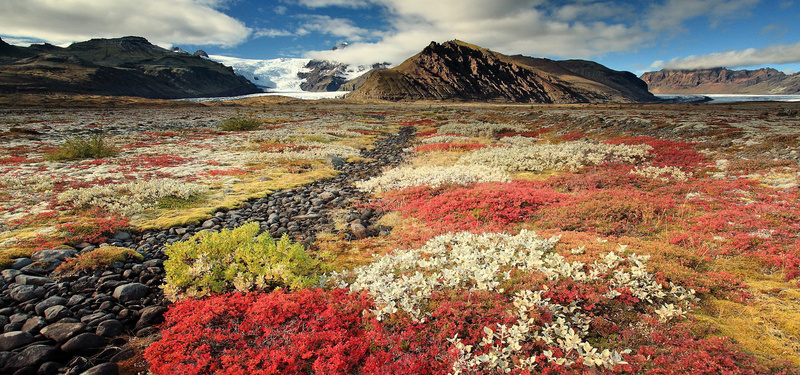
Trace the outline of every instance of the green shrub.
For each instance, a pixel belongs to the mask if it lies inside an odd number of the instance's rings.
[[[166,295],[173,300],[189,297],[199,297],[236,290],[244,292],[256,289],[269,290],[280,287],[297,289],[313,285],[318,282],[319,275],[329,270],[329,266],[320,259],[310,256],[301,244],[292,244],[287,234],[276,242],[269,233],[260,233],[259,223],[249,223],[233,230],[223,230],[219,233],[201,232],[186,241],[177,242],[166,246],[165,253],[170,257],[164,264],[166,275],[164,290]]]
[[[254,130],[258,128],[262,123],[256,118],[240,116],[236,116],[223,121],[219,126],[221,130],[226,131],[245,131]]]
[[[91,158],[97,159],[116,155],[120,151],[115,148],[107,145],[104,134],[95,134],[88,137],[75,136],[67,138],[65,142],[61,144],[58,148],[48,154],[45,159],[56,161],[75,160]]]
[[[143,256],[133,249],[111,246],[97,248],[90,252],[80,254],[75,257],[68,260],[57,267],[55,273],[61,275],[76,275],[84,272],[88,272],[102,267],[106,267],[116,262],[125,262],[130,260],[143,261]]]

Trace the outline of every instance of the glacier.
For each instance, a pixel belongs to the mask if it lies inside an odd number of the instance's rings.
[[[210,55],[209,59],[233,68],[235,73],[244,77],[261,89],[280,92],[301,92],[300,84],[304,81],[298,77],[298,73],[311,71],[304,67],[312,60],[305,58],[281,58],[264,60],[239,58],[220,55]]]

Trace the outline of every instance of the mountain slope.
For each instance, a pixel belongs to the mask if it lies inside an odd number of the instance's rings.
[[[65,49],[50,45],[35,45],[27,48],[11,46],[4,43],[0,46],[0,92],[48,93],[52,92],[109,95],[122,95],[152,98],[177,98],[242,95],[261,91],[245,79],[236,75],[231,68],[190,54],[170,51],[153,45],[142,37],[124,37],[113,39],[97,39],[73,44]]]
[[[574,60],[563,62],[519,56],[508,56],[459,41],[450,41],[442,44],[433,42],[421,52],[394,68],[371,72],[357,89],[349,94],[349,98],[368,100],[446,100],[557,103],[645,102],[657,100],[648,92],[644,83],[630,73],[614,71],[593,62]]]
[[[764,68],[757,70],[731,70],[724,68],[717,68],[713,69],[691,70],[665,70],[644,73],[641,77],[648,85],[651,91],[658,94],[736,94],[765,95],[770,94],[781,95],[800,94],[800,73],[788,75],[771,68]]]

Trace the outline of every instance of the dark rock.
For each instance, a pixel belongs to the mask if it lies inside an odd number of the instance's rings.
[[[54,249],[52,250],[44,250],[38,251],[32,254],[30,258],[35,262],[37,261],[41,261],[45,259],[57,259],[63,261],[70,257],[77,255],[78,251],[71,249]]]
[[[5,281],[10,282],[15,281],[16,276],[20,275],[21,273],[22,272],[17,269],[9,268],[11,269],[7,269],[3,270],[1,274]]]
[[[356,238],[359,239],[363,239],[368,237],[368,233],[366,227],[359,223],[352,223],[351,226],[351,231]]]
[[[37,366],[54,358],[57,354],[57,350],[55,347],[47,345],[31,345],[24,349],[15,356],[11,357],[7,362],[6,367],[16,369],[28,366]]]
[[[23,324],[22,331],[29,332],[35,334],[40,332],[40,330],[48,324],[46,320],[40,316],[36,316],[30,318]]]
[[[61,346],[61,350],[67,353],[91,353],[104,346],[106,342],[106,338],[93,333],[82,333],[70,339]]]
[[[86,325],[82,323],[63,323],[59,322],[47,326],[40,330],[41,334],[45,337],[61,344],[75,336],[85,331]]]
[[[37,367],[33,366],[27,366],[22,368],[21,368],[14,372],[12,375],[37,375]]]
[[[43,315],[45,310],[50,307],[58,305],[65,305],[69,302],[65,298],[58,296],[52,296],[39,303],[35,307],[35,311],[37,315]]]
[[[62,366],[59,362],[46,362],[41,365],[38,370],[36,374],[39,375],[54,375],[58,374],[60,369]]]
[[[33,262],[34,261],[29,258],[18,258],[13,261],[11,267],[16,270],[19,270],[33,263]]]
[[[11,332],[0,334],[0,351],[10,351],[14,349],[22,347],[31,343],[35,341],[34,337],[29,332],[19,331],[15,331]]]
[[[135,300],[140,299],[145,296],[149,293],[149,289],[146,285],[139,283],[132,283],[120,285],[115,288],[112,296],[117,299],[120,303],[124,303]]]
[[[104,363],[93,367],[80,374],[82,375],[119,375],[119,368],[117,364],[112,362]]]
[[[153,326],[162,323],[164,320],[163,314],[167,311],[167,308],[162,306],[150,306],[142,309],[140,317],[135,327],[136,330],[150,326]]]
[[[35,291],[36,286],[32,285],[17,285],[9,289],[9,297],[14,300],[18,302],[23,302],[31,300],[37,297]]]
[[[42,286],[54,283],[54,280],[47,277],[27,275],[23,274],[15,276],[15,282],[22,285],[33,285]]]
[[[123,349],[112,357],[110,360],[112,362],[121,362],[127,360],[136,356],[136,351],[132,348],[128,347]]]
[[[73,315],[70,309],[63,305],[56,305],[46,309],[44,314],[45,318],[48,322],[55,322],[63,318],[72,316]]]
[[[118,231],[114,233],[112,238],[115,240],[123,241],[130,240],[132,237],[131,233],[127,231]]]
[[[143,266],[147,268],[156,267],[161,268],[159,267],[163,267],[163,260],[159,259],[151,259],[142,263]]]
[[[52,258],[46,258],[30,264],[20,269],[24,273],[39,275],[44,275],[50,273],[62,263],[62,261],[58,259]]]
[[[101,336],[108,337],[112,337],[120,335],[123,331],[124,327],[122,323],[115,319],[111,319],[102,322],[97,326],[96,334]]]

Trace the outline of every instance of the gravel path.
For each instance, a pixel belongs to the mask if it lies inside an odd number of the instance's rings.
[[[143,262],[113,264],[110,268],[75,277],[55,279],[50,277],[50,272],[67,257],[94,250],[91,244],[78,245],[78,250],[43,250],[28,258],[17,259],[12,268],[3,270],[0,279],[0,368],[4,374],[118,374],[116,363],[131,358],[136,354],[125,346],[130,336],[147,337],[157,333],[156,325],[162,322],[168,303],[159,287],[164,279],[164,245],[189,238],[200,231],[218,231],[224,228],[234,228],[249,222],[257,222],[277,238],[287,232],[290,237],[307,245],[313,243],[318,232],[335,232],[333,213],[346,212],[345,218],[350,225],[345,235],[348,240],[386,234],[391,229],[374,225],[381,214],[368,209],[352,210],[353,203],[369,200],[368,195],[355,189],[353,182],[378,175],[386,168],[394,167],[403,162],[405,155],[403,151],[414,138],[414,127],[404,127],[400,132],[380,138],[371,150],[362,150],[362,156],[372,161],[349,163],[332,156],[327,162],[342,172],[336,177],[277,192],[266,197],[245,202],[237,209],[217,213],[201,224],[140,233],[118,232],[106,245],[134,248],[145,256]]]

